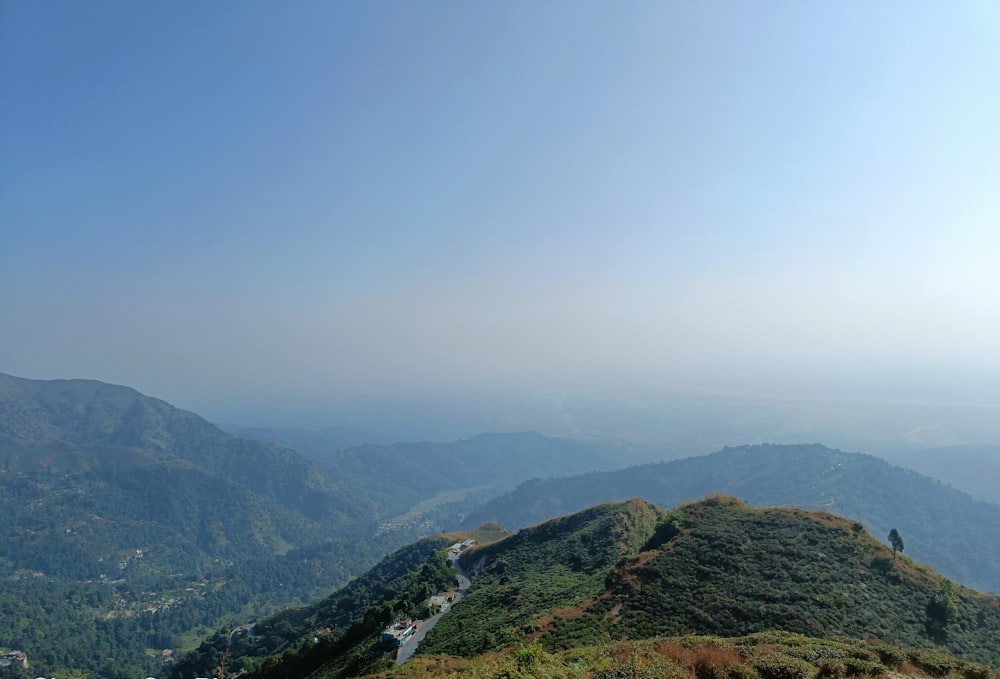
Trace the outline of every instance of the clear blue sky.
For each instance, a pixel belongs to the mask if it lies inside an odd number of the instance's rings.
[[[1000,401],[1000,4],[993,2],[360,2],[0,2],[0,371],[31,378],[87,377],[128,384],[194,409],[301,399],[377,398],[398,395],[556,389],[614,383],[686,383],[754,391],[910,395]]]

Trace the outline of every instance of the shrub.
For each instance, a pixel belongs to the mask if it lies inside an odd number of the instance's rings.
[[[848,655],[852,658],[865,661],[878,663],[880,658],[878,652],[859,646],[855,646],[850,651]]]
[[[910,661],[918,668],[924,672],[934,677],[946,677],[955,667],[955,659],[927,651],[915,651],[910,654]]]
[[[987,667],[982,665],[970,664],[972,663],[962,666],[962,675],[963,679],[990,679],[996,674]]]
[[[631,679],[634,674],[634,669],[630,667],[618,667],[620,668],[598,670],[592,673],[593,679]]]
[[[792,647],[788,652],[790,654],[814,664],[826,660],[837,660],[843,657],[845,654],[841,648],[827,643],[817,642],[805,644],[801,646]]]
[[[804,660],[784,653],[776,652],[761,655],[753,659],[753,666],[762,679],[808,679],[813,675],[814,669],[812,665]]]
[[[725,679],[760,679],[758,673],[753,667],[741,663],[728,666],[726,669]]]
[[[545,654],[540,644],[536,641],[533,641],[522,645],[512,653],[516,664],[519,669],[530,669],[538,665]]]
[[[727,679],[727,670],[731,666],[740,664],[740,659],[737,654],[729,650],[715,646],[707,645],[695,650],[692,659],[692,668],[697,679]]]
[[[906,651],[898,647],[882,643],[870,643],[869,645],[879,657],[879,661],[885,666],[893,668],[898,668],[904,664],[908,657]]]
[[[676,640],[666,640],[656,645],[655,651],[667,657],[676,664],[685,667],[690,666],[692,654],[691,650],[681,644]]]
[[[828,659],[822,661],[818,668],[817,679],[843,679],[847,673],[844,663],[839,660],[833,659]]]
[[[887,671],[886,667],[880,663],[871,660],[854,657],[850,657],[843,660],[847,675],[855,677],[868,676],[875,677],[884,675]]]

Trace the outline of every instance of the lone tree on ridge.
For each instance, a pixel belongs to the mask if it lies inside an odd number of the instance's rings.
[[[893,551],[893,557],[895,561],[897,551],[901,553],[904,549],[904,542],[896,528],[892,528],[888,536],[889,541]]]

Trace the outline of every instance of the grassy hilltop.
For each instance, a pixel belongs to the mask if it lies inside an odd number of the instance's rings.
[[[430,631],[413,660],[398,669],[376,642],[377,631],[395,615],[416,611],[421,593],[438,586],[449,576],[441,567],[446,540],[422,542],[423,561],[404,549],[379,566],[381,575],[360,577],[356,586],[373,595],[364,600],[345,591],[308,610],[306,627],[287,629],[281,655],[229,667],[248,669],[250,677],[342,677],[384,673],[389,676],[418,676],[436,666],[444,675],[501,676],[511,668],[560,676],[665,676],[608,662],[609,657],[639,654],[650,667],[671,667],[678,672],[696,671],[697,659],[718,647],[718,674],[697,674],[698,679],[803,679],[822,672],[831,677],[892,672],[990,674],[976,663],[1000,666],[1000,599],[965,589],[879,543],[858,523],[828,514],[781,508],[751,509],[737,499],[719,496],[686,505],[670,512],[640,499],[602,505],[524,529],[517,534],[467,551],[461,560],[474,574],[470,593]],[[320,624],[332,627],[321,639],[309,635]],[[376,603],[378,588],[387,595]],[[261,644],[267,644],[266,620]]]

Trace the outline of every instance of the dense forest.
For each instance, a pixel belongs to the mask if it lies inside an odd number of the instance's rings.
[[[440,553],[441,540],[413,541],[443,527],[493,516],[517,525],[584,506],[589,500],[644,494],[668,505],[714,491],[738,492],[754,504],[781,504],[835,510],[851,518],[851,540],[838,542],[809,522],[793,528],[731,518],[681,531],[682,516],[639,501],[598,507],[536,526],[500,543],[500,528],[485,529],[467,567],[483,562],[469,596],[426,637],[420,652],[476,655],[537,638],[547,654],[571,646],[653,634],[750,634],[777,626],[812,634],[827,629],[853,635],[885,632],[884,621],[909,613],[892,637],[906,644],[939,644],[965,657],[994,662],[990,642],[979,637],[996,625],[995,605],[912,565],[908,557],[925,558],[963,584],[994,572],[998,508],[870,457],[810,446],[762,446],[728,449],[703,458],[524,483],[511,495],[496,496],[530,474],[569,473],[613,464],[613,455],[590,446],[530,434],[484,435],[448,444],[401,444],[302,454],[279,443],[235,438],[196,416],[127,388],[80,380],[41,382],[0,375],[0,647],[27,651],[33,671],[119,678],[162,675],[207,676],[225,651],[231,667],[275,677],[289,667],[336,676],[384,667],[387,660],[371,637],[395,615],[422,615],[426,594],[453,578]],[[884,550],[864,529],[882,538],[891,524],[906,540],[905,557],[877,557],[843,570],[868,588],[864,594],[833,575],[816,576],[837,595],[815,584],[815,554],[786,546],[802,534],[842,561],[853,550]],[[744,591],[745,600],[727,600],[714,575],[732,581],[735,562],[751,583],[782,581],[760,567],[752,549],[734,552],[731,537],[746,531],[739,544],[758,545],[793,579],[771,591]],[[896,588],[896,609],[865,598],[887,582]],[[878,611],[862,620],[839,611],[841,603],[853,611]],[[367,575],[356,577],[395,549],[399,551]],[[670,626],[648,611],[672,610]],[[672,548],[653,558],[657,538]],[[683,582],[684,567],[700,563],[699,570]],[[726,600],[725,611],[698,602]],[[649,584],[648,590],[628,590],[632,581]],[[693,549],[681,564],[669,559]]]
[[[343,471],[329,460],[310,458],[280,443],[243,439],[227,434],[198,416],[125,387],[84,380],[32,381],[0,374],[0,646],[27,652],[33,669],[41,673],[86,672],[113,678],[160,675],[207,634],[289,607],[316,601],[366,570],[390,552],[457,521],[477,503],[515,485],[534,470],[563,461],[570,470],[596,468],[600,455],[584,445],[532,435],[491,436],[432,448],[440,471],[418,459],[422,444],[342,453]],[[509,453],[527,463],[503,478],[472,477],[474,464],[462,459],[479,451],[497,461]]]
[[[387,658],[386,649],[376,643],[377,634],[388,623],[401,617],[426,618],[432,613],[427,607],[427,598],[440,591],[451,589],[455,582],[455,572],[446,562],[447,546],[468,538],[486,546],[511,535],[495,523],[469,532],[455,533],[423,539],[398,550],[338,591],[312,605],[289,609],[257,621],[253,636],[228,639],[226,630],[220,630],[174,668],[173,679],[191,679],[215,668],[222,653],[227,653],[229,667],[248,671],[254,677],[287,676],[305,676],[322,668],[324,673],[351,674]]]
[[[254,560],[205,570],[197,577],[128,576],[116,571],[114,576],[78,582],[23,571],[9,578],[0,589],[0,637],[8,647],[28,651],[34,668],[96,671],[107,677],[157,676],[169,672],[172,665],[163,663],[163,657],[174,659],[199,642],[199,636],[209,634],[221,625],[234,626],[287,607],[318,599],[379,559],[394,542],[409,539],[404,533],[393,533],[375,539],[331,541],[274,558]]]
[[[369,649],[371,643],[360,649],[354,648],[397,617],[418,617],[426,614],[424,603],[429,596],[454,584],[454,573],[446,563],[445,548],[452,543],[444,538],[426,538],[399,550],[336,593],[311,606],[289,609],[255,623],[253,635],[230,636],[229,630],[219,630],[173,670],[172,677],[183,679],[204,676],[216,667],[223,653],[227,654],[229,666],[265,676],[280,664],[283,671],[299,677],[336,658],[348,663]]]

